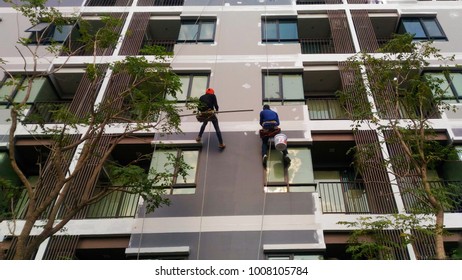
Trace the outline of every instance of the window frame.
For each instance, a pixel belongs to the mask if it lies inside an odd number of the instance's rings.
[[[269,193],[281,193],[312,192],[316,192],[316,184],[314,180],[314,173],[312,168],[311,170],[304,170],[302,173],[311,172],[311,182],[309,179],[305,182],[298,182],[294,183],[289,181],[291,180],[290,175],[294,172],[291,168],[292,164],[297,157],[293,153],[294,150],[301,149],[309,151],[309,156],[308,161],[311,160],[309,164],[313,168],[313,164],[311,154],[311,149],[307,147],[299,146],[296,147],[288,148],[289,156],[291,159],[291,165],[287,166],[282,165],[283,177],[283,181],[270,181],[269,175],[281,171],[280,169],[276,170],[271,164],[272,161],[277,162],[282,162],[282,153],[272,148],[269,154],[267,168],[265,171],[264,182],[264,192]],[[276,157],[274,161],[272,157]]]
[[[262,18],[261,32],[262,43],[289,43],[294,42],[299,43],[298,27],[298,23],[296,18]],[[286,24],[289,23],[293,24],[295,27],[296,38],[282,38],[283,32],[281,26],[282,24]],[[275,38],[268,38],[268,24],[275,24]]]
[[[197,182],[199,170],[200,149],[195,147],[167,147],[169,148],[156,149],[153,154],[151,161],[150,168],[162,168],[162,172],[166,171],[163,166],[158,166],[158,162],[153,167],[153,162],[156,154],[160,152],[166,154],[170,152],[176,152],[176,158],[182,156],[184,152],[195,152],[196,161],[196,165],[191,167],[193,169],[189,175],[194,178],[194,183],[178,183],[178,180],[182,180],[180,176],[178,176],[178,171],[177,166],[172,172],[173,174],[171,179],[172,179],[170,186],[163,187],[166,195],[188,195],[195,194],[197,189]],[[186,192],[181,191],[186,189]]]
[[[68,38],[71,34],[74,28],[75,24],[63,24],[58,26],[52,23],[40,22],[24,31],[30,33],[28,45],[46,45],[54,43],[64,43]],[[64,38],[61,40],[55,40],[58,36]],[[62,35],[68,33],[64,36]]]
[[[42,76],[40,77],[36,77],[32,83],[31,95],[26,103],[29,106],[31,106],[37,102],[41,102],[35,99],[39,98],[40,100],[41,92],[45,86],[49,86],[50,93],[57,99],[59,95],[54,85],[48,76]],[[27,83],[28,77],[25,75],[17,74],[16,77],[19,82],[16,84],[11,86],[13,88],[9,96],[13,102],[8,101],[3,98],[8,95],[0,95],[0,109],[7,109],[13,104],[21,102],[22,100],[17,101],[16,98],[21,96],[23,91],[21,88],[26,81]],[[10,77],[5,77],[0,83],[0,94],[3,87],[6,82],[12,78]],[[36,81],[40,82],[42,78],[44,83],[38,88],[34,88],[34,84]]]
[[[268,73],[262,73],[262,84],[263,90],[262,95],[262,99],[264,103],[279,105],[283,105],[286,103],[292,105],[306,105],[306,100],[304,95],[303,80],[303,73],[299,72],[270,72]],[[289,99],[284,95],[288,95],[284,93],[285,84],[285,77],[289,77],[291,76],[298,76],[300,77],[299,81],[301,86],[301,94],[300,98]],[[275,98],[267,97],[268,85],[267,81],[268,77],[273,77],[277,76],[278,89],[280,94],[280,98]]]
[[[217,22],[216,19],[199,19],[195,20],[187,19],[183,19],[185,20],[181,20],[179,33],[178,36],[177,43],[212,43],[215,41],[216,29]],[[204,24],[211,24],[209,23],[213,23],[213,27],[212,34],[211,38],[207,38],[201,39],[202,32]],[[195,35],[191,38],[190,37],[188,33],[189,32],[184,32],[184,39],[179,38],[182,34],[182,29],[187,25],[197,26],[197,31]]]
[[[427,74],[433,75],[435,74],[439,74],[443,76],[445,80],[445,82],[449,85],[448,89],[452,95],[452,98],[446,98],[446,94],[445,96],[442,100],[445,102],[452,103],[462,103],[462,88],[458,89],[454,84],[452,79],[451,79],[450,75],[454,73],[461,75],[462,75],[462,71],[451,71],[447,72],[439,71],[424,71],[422,74],[423,76]]]
[[[408,16],[410,17],[402,17],[399,22],[398,27],[398,32],[396,33],[406,33],[411,34],[414,36],[413,40],[443,40],[447,41],[448,40],[446,35],[436,16],[432,17],[418,16],[412,16],[414,17]],[[416,34],[413,34],[406,30],[404,23],[406,20],[411,21],[417,21],[419,24],[421,29],[425,36],[415,37]],[[433,21],[441,34],[441,35],[437,36],[433,36],[427,28],[427,27],[424,22],[424,20],[429,20],[429,19],[433,20]]]
[[[178,93],[176,97],[176,98],[171,97],[167,96],[166,99],[183,103],[188,103],[188,101],[192,98],[199,98],[205,91],[207,87],[208,89],[210,82],[210,73],[204,73],[194,72],[190,73],[177,73],[181,80],[181,77],[188,77],[188,83],[186,93],[185,95],[183,91],[180,95],[185,96],[185,98],[178,99]],[[205,87],[202,90],[198,96],[192,96],[193,92],[194,79],[197,77],[205,77],[206,79]]]
[[[324,260],[324,258],[323,254],[315,252],[310,253],[306,252],[307,253],[301,253],[287,252],[285,253],[269,253],[265,254],[265,259],[268,260]],[[305,256],[318,257],[316,258],[307,258],[309,259],[300,258],[298,257],[302,257]]]

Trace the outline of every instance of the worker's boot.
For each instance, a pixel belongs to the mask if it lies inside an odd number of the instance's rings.
[[[219,144],[219,146],[218,146],[221,150],[225,149],[226,145],[224,144]]]
[[[291,160],[289,156],[288,155],[284,155],[283,160],[285,168],[286,167],[290,166]]]
[[[266,170],[267,167],[267,163],[268,157],[267,155],[264,155],[262,159],[263,166]]]

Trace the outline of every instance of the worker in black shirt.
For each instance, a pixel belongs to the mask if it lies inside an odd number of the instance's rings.
[[[218,120],[215,113],[219,110],[219,105],[218,107],[217,99],[214,93],[214,88],[207,88],[206,93],[199,98],[199,104],[198,109],[199,111],[198,120],[203,122],[202,127],[201,125],[200,131],[195,141],[200,142],[204,131],[209,121],[211,121],[214,127],[219,143],[219,148],[223,150],[226,146],[224,145],[221,133],[219,126]]]

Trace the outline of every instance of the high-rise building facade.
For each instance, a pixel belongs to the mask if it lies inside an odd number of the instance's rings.
[[[127,56],[140,55],[141,47],[148,44],[161,45],[174,53],[167,63],[182,81],[182,94],[177,97],[181,107],[188,98],[201,96],[207,88],[213,88],[220,108],[219,123],[226,148],[221,150],[211,122],[199,142],[195,141],[201,125],[192,114],[181,118],[182,133],[162,136],[153,131],[144,133],[138,138],[121,142],[111,156],[118,161],[128,162],[141,153],[152,153],[161,143],[183,155],[193,169],[186,181],[178,180],[167,194],[172,203],[148,214],[137,196],[110,197],[91,207],[68,223],[65,230],[46,240],[35,255],[35,259],[73,258],[78,259],[131,259],[144,258],[177,259],[350,259],[346,249],[350,230],[338,221],[355,221],[358,217],[406,213],[406,203],[387,172],[370,169],[359,177],[352,164],[353,158],[347,151],[359,144],[377,141],[376,131],[365,129],[353,134],[350,120],[335,93],[349,83],[344,67],[348,58],[361,51],[373,53],[396,33],[413,33],[416,40],[434,40],[434,44],[444,55],[455,55],[454,66],[462,61],[462,39],[458,30],[462,22],[462,1],[385,0],[381,1],[355,0],[74,0],[63,1],[51,0],[47,3],[70,15],[76,13],[97,27],[101,24],[101,16],[110,15],[122,19],[121,40],[114,48],[103,50],[95,56],[101,65]],[[40,71],[61,68],[48,78],[39,81],[29,102],[30,110],[40,110],[39,103],[66,103],[77,112],[89,109],[94,104],[85,104],[86,79],[84,69],[86,63],[92,63],[95,57],[83,51],[76,56],[40,57],[37,67]],[[0,55],[8,72],[25,75],[24,60],[31,59],[18,54],[18,38],[43,30],[43,26],[32,24],[6,3],[0,3]],[[265,103],[278,113],[291,161],[289,167],[282,165],[280,152],[271,148],[266,170],[262,163],[259,115]],[[24,129],[18,129],[16,136],[17,157],[32,179],[39,174],[37,163],[46,154],[40,148],[43,144]],[[448,111],[431,121],[441,140],[453,144],[462,143],[462,111]],[[3,175],[8,173],[8,102],[0,101],[0,162]],[[446,237],[447,252],[455,249],[460,241],[462,222],[461,207],[445,214],[446,229],[453,234]],[[409,246],[394,253],[396,259],[419,259],[432,258],[431,246]],[[450,99],[457,108],[462,87],[462,72],[453,71]],[[0,225],[0,238],[8,249],[15,247],[10,224],[4,220]],[[444,181],[462,180],[456,165],[455,170],[434,174]],[[65,43],[73,28],[54,29],[50,36]],[[118,90],[104,79],[99,90],[101,98]],[[438,64],[430,62],[429,70],[438,71]],[[0,84],[0,97],[4,97],[6,86]],[[152,159],[147,165],[154,168],[160,164]],[[2,70],[2,84],[9,78]],[[384,148],[382,156],[387,157],[389,152]]]

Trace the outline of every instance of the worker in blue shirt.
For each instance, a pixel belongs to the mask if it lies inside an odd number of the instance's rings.
[[[262,156],[263,166],[266,168],[268,157],[267,152],[268,154],[268,143],[269,139],[273,137],[281,131],[279,127],[280,123],[278,114],[275,111],[271,110],[269,105],[265,104],[262,111],[260,113],[260,118],[259,122],[262,128],[260,132],[260,136],[262,140]],[[288,166],[290,163],[290,158],[288,157],[288,153],[287,149],[282,150],[283,156],[284,165]]]

